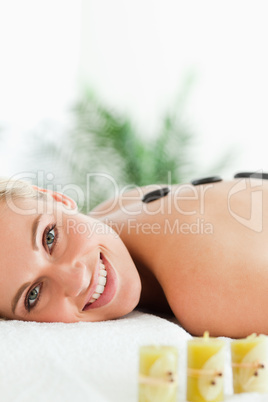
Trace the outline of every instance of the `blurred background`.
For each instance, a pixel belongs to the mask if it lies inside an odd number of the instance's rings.
[[[0,0],[0,171],[2,176],[12,176],[29,179],[34,183],[55,188],[76,197],[78,192],[71,185],[77,185],[91,201],[88,205],[78,199],[82,210],[91,208],[111,194],[115,186],[184,182],[200,176],[218,174],[228,179],[241,170],[268,170],[267,146],[268,142],[268,69],[267,46],[268,30],[267,17],[268,5],[266,0],[136,0]]]

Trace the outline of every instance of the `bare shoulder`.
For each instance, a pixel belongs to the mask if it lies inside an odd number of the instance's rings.
[[[141,187],[135,186],[128,186],[116,191],[112,197],[99,205],[89,212],[89,215],[101,220],[108,217],[115,218],[119,216],[133,216],[134,213],[148,217],[154,210],[158,210],[159,203],[152,202],[145,208],[142,201],[145,195],[154,191],[168,187],[170,191],[167,198],[162,199],[161,204],[166,211],[173,211],[172,214],[188,217],[198,215],[204,215],[204,211],[210,209],[221,213],[221,216],[240,213],[243,208],[245,209],[244,214],[252,207],[252,201],[259,208],[261,204],[268,201],[268,180],[242,178],[229,181],[221,181],[217,183],[210,183],[195,186],[190,183],[185,183],[168,186],[164,184],[153,184]]]
[[[115,192],[114,196],[100,204],[91,211],[90,211],[89,215],[93,216],[99,219],[115,213],[120,210],[120,211],[130,206],[131,204],[140,203],[145,195],[153,191],[158,190],[166,186],[167,185],[155,184],[143,186],[142,187],[136,186],[127,186],[122,189]]]
[[[208,329],[213,335],[244,336],[252,332],[268,333],[268,326],[266,318],[268,306],[267,288],[268,278],[268,208],[268,180],[242,178],[233,180],[194,186],[190,183],[171,186],[168,195],[148,204],[142,202],[143,196],[152,191],[165,187],[165,185],[153,185],[125,189],[93,210],[92,216],[102,220],[108,219],[118,231],[141,274],[144,267],[155,277],[163,290],[169,305],[179,321],[189,332],[199,335]],[[211,230],[202,230],[207,227]]]

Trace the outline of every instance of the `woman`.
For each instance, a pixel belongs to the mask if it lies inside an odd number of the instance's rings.
[[[195,335],[201,335],[206,329],[214,336],[242,337],[254,332],[268,333],[266,314],[268,307],[268,254],[266,245],[268,233],[268,214],[264,206],[268,201],[268,182],[259,178],[240,178],[226,182],[216,177],[187,184],[168,187],[156,185],[136,188],[102,204],[87,216],[78,212],[75,203],[67,196],[35,187],[25,183],[10,183],[3,181],[0,186],[1,202],[0,214],[1,218],[0,237],[2,248],[0,259],[0,311],[2,318],[52,322],[98,321],[118,318],[130,312],[137,306],[158,313],[172,313],[186,330]]]

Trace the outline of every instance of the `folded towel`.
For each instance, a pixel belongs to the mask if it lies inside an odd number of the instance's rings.
[[[138,369],[139,349],[141,345],[152,344],[175,345],[179,351],[179,390],[178,401],[185,402],[186,378],[186,342],[192,337],[178,325],[163,318],[141,312],[136,311],[120,319],[98,323],[83,322],[71,324],[55,323],[42,323],[15,321],[0,322],[0,352],[1,356],[0,375],[0,402],[25,401],[29,402],[33,398],[39,402],[56,401],[70,401],[81,400],[99,402],[138,402]],[[227,396],[226,401],[231,402],[241,401],[268,402],[268,395],[250,394],[232,395],[232,389],[229,351],[226,347],[227,360],[226,367],[226,379],[225,383]]]

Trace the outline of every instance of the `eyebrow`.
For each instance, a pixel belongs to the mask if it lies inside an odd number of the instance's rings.
[[[29,282],[25,283],[19,288],[14,297],[12,301],[12,311],[14,315],[15,313],[16,307],[19,300],[21,296],[24,291],[31,283],[32,282]]]
[[[40,222],[42,215],[43,214],[39,214],[34,220],[32,226],[32,245],[33,249],[38,251],[39,249],[37,245],[37,234],[38,226]]]
[[[34,250],[39,250],[38,246],[37,245],[37,232],[38,228],[42,215],[43,214],[39,214],[34,220],[32,226],[32,231],[31,229],[32,237],[32,246]],[[32,282],[29,282],[25,283],[19,288],[14,297],[12,300],[11,306],[13,314],[15,314],[16,307],[19,300],[21,296],[24,291],[31,283]]]

